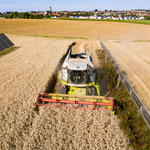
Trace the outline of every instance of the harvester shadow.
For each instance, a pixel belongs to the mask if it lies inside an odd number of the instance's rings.
[[[45,89],[44,93],[53,93],[54,91],[55,85],[57,81],[57,77],[58,79],[57,75],[57,71],[55,69],[55,71],[52,75],[48,81],[48,82]]]
[[[125,102],[120,101],[116,99],[114,99],[115,113],[115,115],[119,115],[120,113],[120,111],[124,111],[125,109]]]
[[[46,87],[44,91],[44,93],[53,93],[57,82],[58,80],[58,72],[61,71],[62,66],[64,61],[66,57],[69,52],[70,49],[72,49],[72,45],[73,46],[77,43],[73,42],[69,47],[67,51],[62,57],[59,62],[58,66],[57,67],[48,81]]]
[[[99,81],[100,87],[100,94],[101,96],[105,96],[109,91],[109,89],[107,87],[107,80],[105,79],[105,75],[104,75],[102,70],[100,67],[98,70],[100,73],[100,83]],[[108,94],[107,96],[109,96]]]

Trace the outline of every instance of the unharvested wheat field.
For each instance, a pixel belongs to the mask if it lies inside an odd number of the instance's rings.
[[[55,72],[59,72],[59,61],[67,51],[73,40],[58,40],[47,38],[31,37],[13,36],[9,36],[16,46],[20,46],[19,49],[0,58],[0,74],[1,78],[0,83],[0,103],[1,101],[0,110],[0,149],[6,150],[9,149],[76,149],[118,149],[123,150],[132,149],[129,146],[129,140],[125,138],[124,134],[119,128],[119,121],[115,115],[111,115],[109,111],[91,111],[75,110],[52,108],[40,108],[38,115],[35,110],[36,106],[34,101],[39,92],[44,92],[47,86],[48,81],[52,80],[52,74]],[[85,40],[79,47],[80,51],[86,46]]]
[[[74,37],[94,38],[98,39],[98,35],[101,39],[114,39],[127,40],[150,39],[150,27],[149,25],[145,25],[128,23],[112,22],[100,21],[81,21],[61,20],[54,20],[48,19],[44,20],[44,19],[40,20],[36,19],[0,19],[0,33],[10,34],[29,35],[49,36],[53,36]]]

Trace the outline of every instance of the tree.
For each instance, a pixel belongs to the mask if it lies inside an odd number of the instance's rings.
[[[34,18],[37,19],[38,19],[38,15],[34,15]]]
[[[110,16],[114,16],[114,14],[110,14]]]
[[[29,13],[27,12],[20,12],[22,13],[17,13],[17,17],[20,18],[24,18],[28,19],[29,17]]]
[[[29,19],[34,19],[34,16],[31,12],[29,15]]]
[[[97,14],[97,16],[102,16],[102,14]]]
[[[38,19],[40,19],[44,18],[44,17],[41,13],[39,16],[38,14]]]
[[[50,18],[54,16],[55,15],[51,14],[49,16]]]
[[[13,18],[15,14],[15,12],[11,12],[9,16],[9,18]]]
[[[67,14],[67,16],[71,16],[72,15],[69,11]]]
[[[20,13],[18,13],[17,17],[20,18]]]
[[[61,16],[66,15],[63,13],[61,14],[59,15]]]
[[[120,15],[122,16],[120,17],[124,17],[124,13]]]
[[[29,17],[29,13],[27,12],[24,13],[24,18],[28,19]]]
[[[93,16],[94,14],[95,13],[91,13],[90,16]]]
[[[93,10],[96,12],[99,10],[97,9]]]
[[[0,17],[3,17],[3,15],[4,14],[0,13]]]
[[[17,16],[19,14],[17,13],[19,12],[13,12],[16,14],[13,14]]]
[[[146,20],[150,20],[150,16],[145,16],[144,19]]]
[[[7,14],[5,14],[4,17],[7,18],[8,18]]]
[[[49,18],[49,16],[50,15],[46,14],[46,18]]]
[[[41,14],[39,15],[34,15],[35,20],[36,19],[41,19],[45,17]]]

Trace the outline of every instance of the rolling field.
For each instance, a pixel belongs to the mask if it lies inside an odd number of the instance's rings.
[[[34,100],[38,93],[46,90],[48,82],[51,80],[55,72],[60,75],[60,71],[58,71],[59,61],[65,54],[72,43],[75,42],[76,44],[73,48],[74,52],[82,52],[87,46],[92,53],[95,67],[100,68],[95,51],[96,49],[100,49],[99,42],[97,36],[103,39],[104,43],[115,59],[123,71],[126,71],[127,77],[132,83],[136,90],[143,91],[141,82],[137,82],[136,75],[149,91],[150,89],[148,82],[149,76],[149,42],[132,42],[132,40],[139,40],[144,41],[150,39],[150,26],[146,25],[132,24],[113,22],[99,22],[93,21],[89,22],[85,21],[55,20],[43,20],[9,19],[0,19],[0,33],[11,34],[9,37],[15,45],[21,47],[14,51],[0,58],[0,74],[1,78],[0,83],[0,123],[0,149],[84,149],[118,149],[123,150],[132,149],[128,146],[130,142],[123,135],[123,131],[119,129],[119,121],[116,116],[111,115],[107,112],[95,111],[69,110],[57,109],[41,108],[38,114],[36,113]],[[139,96],[141,94],[143,100],[145,99],[143,95],[149,96],[148,93],[142,93],[138,92]],[[120,39],[121,42],[110,41],[110,40]],[[149,108],[149,101],[143,103]],[[55,38],[46,38],[42,36],[50,36]],[[42,37],[32,37],[27,35],[41,36]],[[62,39],[58,39],[57,37],[62,37]],[[68,37],[68,39],[63,39],[64,37]],[[74,39],[71,37],[79,37]],[[130,39],[130,42],[125,41]]]
[[[29,35],[50,36],[54,36],[69,37],[73,37],[94,38],[98,39],[98,35],[101,39],[110,39],[131,40],[140,40],[138,39],[145,40],[150,39],[150,27],[149,25],[145,25],[128,23],[110,22],[98,21],[89,21],[91,22],[85,21],[81,21],[61,20],[48,20],[42,19],[44,20],[24,19],[0,19],[0,33],[10,34],[25,35]]]

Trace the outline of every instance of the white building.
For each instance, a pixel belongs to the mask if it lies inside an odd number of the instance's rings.
[[[102,16],[98,16],[97,19],[103,19],[103,17]]]
[[[107,19],[112,19],[112,17],[111,16],[107,16]]]
[[[50,18],[60,18],[57,16],[53,16]]]
[[[113,20],[119,20],[119,17],[112,17]]]
[[[121,17],[120,15],[119,20],[124,20],[124,17]]]
[[[69,18],[75,18],[75,16],[69,16]]]
[[[87,16],[80,16],[77,18],[82,19],[88,19]]]
[[[90,19],[98,19],[98,18],[96,14],[96,12],[94,16],[90,16]]]
[[[124,20],[129,20],[129,18],[128,17],[124,17]]]

